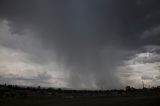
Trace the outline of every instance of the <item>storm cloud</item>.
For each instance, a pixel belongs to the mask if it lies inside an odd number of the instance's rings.
[[[5,76],[12,75],[14,80],[17,75],[17,78],[21,78],[22,80],[31,79],[26,82],[35,83],[34,77],[36,80],[36,84],[43,85],[46,83],[48,86],[58,87],[56,86],[78,89],[101,89],[122,88],[133,81],[133,85],[139,86],[138,80],[153,77],[143,74],[150,69],[144,68],[146,64],[150,64],[150,68],[155,71],[148,72],[154,75],[159,74],[157,68],[159,64],[159,50],[160,38],[159,36],[160,32],[159,28],[160,24],[160,13],[159,0],[83,0],[11,0],[13,1],[5,0],[0,0],[0,58],[2,58],[0,65],[0,74],[4,77],[0,78],[5,80]],[[45,78],[39,77],[37,76],[44,74]],[[137,67],[143,71],[136,71]],[[20,69],[22,73],[18,73]],[[148,57],[147,53],[150,54]]]

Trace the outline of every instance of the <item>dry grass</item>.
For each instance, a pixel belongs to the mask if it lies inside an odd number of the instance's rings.
[[[158,96],[134,97],[72,97],[74,98],[68,97],[69,98],[63,97],[46,96],[43,96],[39,97],[33,97],[15,98],[6,98],[0,99],[0,106],[160,106],[160,97]]]

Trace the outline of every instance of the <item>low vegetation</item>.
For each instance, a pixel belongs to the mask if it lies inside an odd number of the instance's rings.
[[[160,87],[156,87],[139,89],[133,88],[129,86],[127,86],[125,90],[75,90],[69,90],[58,88],[43,88],[39,86],[40,87],[25,87],[13,85],[0,85],[0,106],[107,106],[156,106],[160,106],[160,101],[159,103],[160,97]]]

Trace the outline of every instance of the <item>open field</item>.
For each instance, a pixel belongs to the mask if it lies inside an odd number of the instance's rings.
[[[33,96],[35,97],[30,97],[12,98],[6,98],[0,99],[0,106],[160,106],[160,96],[155,96],[137,97],[64,97],[46,96],[37,97]]]

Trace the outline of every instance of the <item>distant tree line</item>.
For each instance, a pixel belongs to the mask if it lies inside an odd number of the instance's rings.
[[[42,96],[48,95],[57,96],[68,97],[85,96],[128,96],[145,95],[159,95],[160,93],[160,86],[148,88],[137,89],[129,86],[128,87],[127,85],[125,90],[121,89],[117,90],[116,89],[110,90],[73,90],[69,89],[55,88],[44,88],[39,86],[37,87],[33,87],[21,86],[13,85],[1,84],[0,87],[0,97],[4,98],[5,97],[10,97],[14,98],[18,97],[35,96],[44,95]]]

